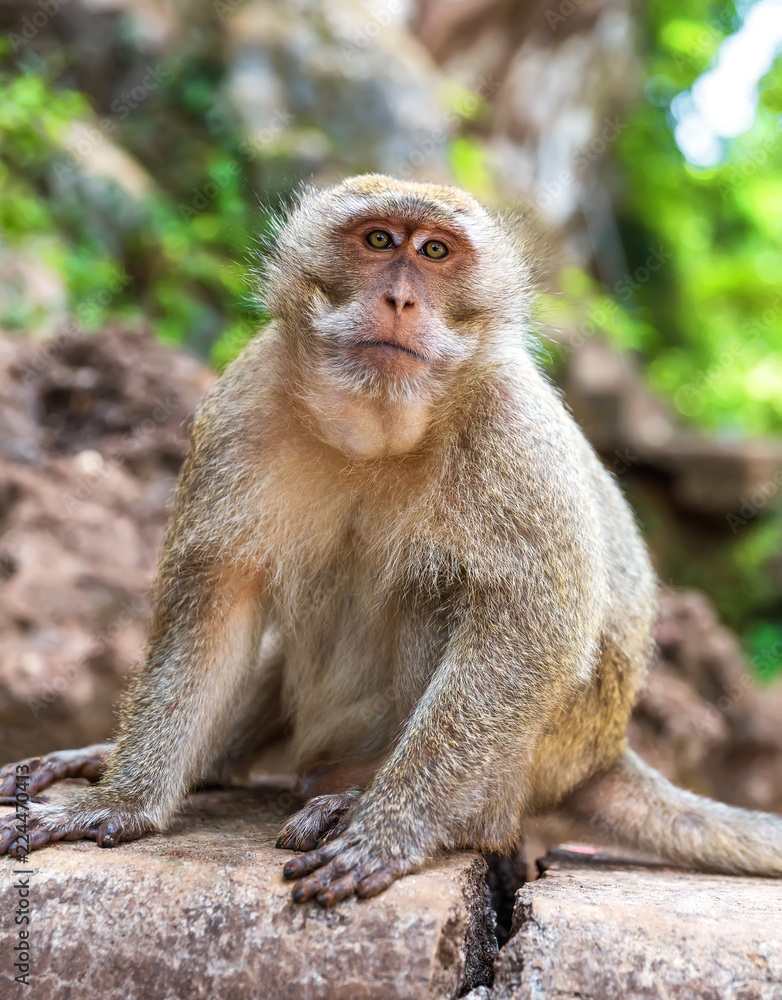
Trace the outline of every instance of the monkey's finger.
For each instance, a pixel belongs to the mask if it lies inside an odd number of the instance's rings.
[[[44,826],[40,824],[29,825],[25,840],[18,838],[17,843],[12,846],[9,853],[14,853],[14,849],[19,850],[23,845],[26,850],[33,850],[58,841],[74,841],[84,839],[95,841],[101,846],[114,846],[124,840],[135,839],[135,837],[116,830],[106,833],[106,827],[113,824],[105,824],[101,826],[74,825],[63,819],[61,823],[49,826]],[[113,842],[108,844],[103,843],[103,839],[108,836]]]
[[[119,823],[108,821],[100,825],[96,839],[99,846],[103,848],[112,848],[118,845],[123,839],[123,830]]]
[[[82,829],[73,829],[63,833],[61,837],[53,838],[54,839],[61,839],[67,841],[74,841],[80,839],[84,839],[97,840],[98,836],[98,827],[95,826]]]
[[[68,778],[84,778],[92,782],[96,781],[102,775],[110,748],[108,744],[97,744],[77,750],[57,751],[38,759],[31,776],[31,791],[37,791],[55,782]]]
[[[6,765],[0,769],[0,797],[15,800],[15,794],[21,782],[25,791],[31,795],[62,779],[81,777],[94,782],[101,776],[110,747],[106,744],[97,744],[77,750],[56,751],[47,755],[27,759],[20,762]],[[18,771],[21,767],[27,768],[23,775]]]
[[[111,848],[123,843],[141,838],[147,830],[143,826],[129,825],[116,820],[107,820],[98,827],[96,838],[98,845],[103,848]]]
[[[29,775],[26,780],[25,786],[28,793],[32,794],[45,788],[68,775],[68,769],[64,761],[57,759],[56,755],[52,754],[46,757],[40,757],[30,762]]]
[[[0,854],[7,853],[18,856],[61,840],[70,841],[86,839],[100,842],[101,834],[107,824],[103,827],[77,824],[65,818],[58,820],[52,819],[44,823],[32,816],[28,821],[26,830],[23,836],[16,825],[0,825]],[[119,839],[133,839],[141,834],[123,832]]]
[[[348,873],[351,866],[338,857],[323,867],[297,882],[293,891],[293,899],[297,902],[303,902],[311,899],[330,887],[330,885]]]
[[[30,791],[29,780],[29,773],[40,763],[41,757],[31,758],[21,762],[4,765],[0,770],[0,794],[5,798],[15,799],[18,775],[17,768],[22,765],[26,765],[28,769],[28,773],[24,776],[24,781],[28,784],[25,790]]]
[[[8,852],[11,845],[16,838],[18,832],[15,817],[10,816],[0,822],[0,855],[4,855]]]
[[[95,840],[97,838],[98,830],[97,826],[76,826],[72,823],[64,819],[58,824],[52,825],[45,831],[47,835],[46,840],[39,843],[37,836],[35,842],[31,842],[31,848],[42,846],[45,843],[62,841],[73,841],[81,839]]]
[[[319,830],[303,831],[299,828],[285,828],[281,833],[277,840],[275,845],[277,848],[302,851],[308,852],[314,849],[319,843]]]
[[[349,825],[348,821],[344,821],[327,830],[320,838],[314,846],[321,847],[340,836],[345,832]]]
[[[283,874],[286,879],[296,879],[308,874],[324,865],[333,855],[326,853],[325,849],[316,849],[289,860],[285,865],[283,869]]]
[[[386,889],[404,873],[404,866],[397,860],[392,860],[385,863],[377,870],[360,881],[355,890],[356,895],[363,899],[374,897]]]
[[[316,895],[316,902],[326,908],[330,907],[354,894],[357,885],[366,873],[366,866],[360,866],[334,881]]]
[[[26,831],[22,834],[17,829],[15,838],[8,848],[8,853],[17,857],[44,846],[52,840],[51,831],[42,825],[32,820],[28,820]]]
[[[276,843],[277,848],[293,849],[308,852],[315,848],[328,830],[341,823],[349,809],[354,798],[350,793],[319,796],[311,800],[298,812],[286,822]]]
[[[296,883],[293,890],[292,895],[293,900],[298,903],[305,902],[313,898],[323,891],[328,886],[328,876],[324,873],[325,869],[321,869]]]

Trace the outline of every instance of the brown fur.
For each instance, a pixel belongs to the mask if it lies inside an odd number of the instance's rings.
[[[349,894],[372,895],[440,849],[467,844],[485,851],[509,851],[518,840],[523,818],[557,807],[595,816],[616,840],[656,848],[679,861],[719,869],[782,875],[782,820],[730,809],[675,791],[625,749],[625,728],[651,655],[656,585],[646,550],[626,502],[529,352],[529,253],[512,228],[456,189],[369,177],[353,178],[327,192],[308,192],[281,227],[268,264],[268,305],[276,320],[232,365],[204,404],[195,424],[159,569],[157,610],[146,660],[124,704],[116,744],[101,781],[58,812],[37,807],[38,842],[78,830],[106,845],[168,823],[186,792],[217,761],[236,766],[266,742],[287,733],[300,773],[339,773],[363,794],[321,796],[290,821],[280,841],[311,850],[285,866],[288,877],[302,877],[293,896],[330,904]],[[366,233],[374,229],[390,232],[399,245],[382,251],[367,248]],[[424,239],[445,241],[451,252],[441,261],[421,257]],[[14,836],[0,825],[0,851],[13,846]]]

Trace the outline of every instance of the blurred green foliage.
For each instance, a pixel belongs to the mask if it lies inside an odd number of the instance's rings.
[[[66,310],[87,330],[98,328],[111,318],[150,321],[163,339],[185,344],[220,363],[230,360],[262,321],[246,277],[255,260],[254,234],[264,227],[266,214],[246,187],[245,175],[238,162],[242,136],[222,119],[220,128],[214,127],[212,91],[208,68],[196,60],[181,59],[146,99],[145,115],[97,116],[84,95],[51,82],[43,66],[0,65],[0,182],[4,196],[0,202],[0,248],[29,256],[59,279],[66,295]],[[8,329],[34,329],[44,309],[23,297],[6,295],[0,323]],[[173,156],[157,142],[144,143],[144,130],[170,127],[188,116],[187,136]],[[112,154],[129,148],[137,158],[101,166],[107,149]],[[144,163],[139,147],[160,156],[161,163]]]
[[[611,153],[617,188],[614,207],[628,272],[605,288],[578,271],[561,274],[561,296],[545,305],[554,322],[580,325],[587,336],[602,330],[620,347],[639,352],[650,384],[688,420],[728,435],[782,433],[782,197],[780,193],[780,165],[782,161],[782,57],[761,82],[755,124],[743,135],[726,143],[723,160],[709,169],[689,165],[674,139],[671,101],[689,88],[708,67],[723,40],[741,25],[733,6],[690,0],[683,6],[670,0],[658,0],[637,9],[638,45],[644,60],[645,87]]]
[[[751,129],[725,144],[722,160],[710,169],[689,166],[675,142],[670,101],[689,88],[711,64],[722,42],[741,25],[733,4],[716,4],[703,0],[656,0],[638,9],[638,41],[647,82],[628,127],[617,142],[614,162],[622,183],[617,219],[631,280],[613,288],[616,307],[606,328],[617,343],[640,352],[649,384],[673,403],[683,417],[725,435],[782,433],[782,197],[779,191],[782,157],[782,58],[777,58],[770,72],[760,81],[758,107]],[[778,505],[749,530],[743,529],[697,559],[676,566],[675,581],[710,591],[727,621],[742,632],[759,674],[768,677],[782,669],[782,623],[779,604],[780,554],[782,550],[782,514]],[[645,267],[654,250],[664,250],[665,262],[655,270]]]
[[[44,197],[46,182],[43,175],[46,164],[54,164],[62,151],[60,141],[73,119],[89,114],[89,107],[82,95],[69,91],[53,93],[41,77],[33,75],[17,75],[5,72],[0,75],[3,99],[0,103],[0,184],[4,193],[0,203],[0,235],[6,246],[31,248],[39,259],[62,277],[74,301],[83,301],[118,280],[121,272],[113,255],[88,232],[70,241],[64,231],[72,211],[69,205],[60,212],[57,203]],[[0,316],[0,322],[12,328],[25,328],[39,318],[25,310],[27,302],[14,301],[14,311]],[[88,325],[99,325],[106,317],[107,307],[98,307],[90,316]]]
[[[709,169],[691,167],[677,149],[671,125],[670,100],[689,87],[708,66],[725,37],[740,25],[732,6],[690,0],[683,6],[668,0],[656,0],[643,9],[639,40],[645,60],[646,91],[616,148],[625,193],[618,204],[618,219],[630,275],[634,275],[631,310],[639,322],[617,339],[645,355],[650,383],[671,400],[685,417],[724,432],[782,432],[782,199],[779,186],[779,166],[782,161],[782,59],[778,58],[769,74],[760,82],[758,111],[750,131],[726,144],[723,161]],[[645,270],[645,260],[656,247],[671,255],[657,271]]]
[[[711,64],[722,42],[742,24],[733,4],[716,5],[705,0],[655,0],[646,6],[636,5],[637,44],[643,61],[646,84],[609,156],[616,187],[614,209],[627,271],[607,286],[578,269],[566,269],[559,275],[557,294],[541,296],[541,320],[584,337],[606,334],[620,348],[637,353],[649,385],[679,412],[685,423],[694,423],[728,437],[782,433],[782,128],[782,57],[760,83],[758,107],[752,127],[740,137],[725,142],[722,160],[710,169],[689,165],[676,143],[671,102],[690,87]],[[660,566],[672,582],[705,590],[714,598],[724,619],[741,633],[761,677],[782,672],[782,614],[779,603],[779,576],[782,571],[782,509],[772,503],[752,525],[733,534],[724,526],[720,543],[718,526],[680,538],[669,524],[654,526],[656,514],[635,497],[652,537]],[[553,368],[564,360],[564,352],[553,349]]]

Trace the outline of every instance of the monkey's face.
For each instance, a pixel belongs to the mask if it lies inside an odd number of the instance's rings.
[[[281,228],[270,262],[267,302],[274,313],[308,393],[326,401],[321,410],[370,401],[423,411],[443,399],[475,358],[495,350],[508,327],[519,326],[522,261],[499,224],[481,205],[457,189],[372,175],[353,178],[330,190],[306,194]]]
[[[329,281],[333,307],[317,319],[313,327],[328,346],[343,373],[350,372],[357,385],[397,387],[421,385],[458,363],[470,350],[469,337],[458,333],[449,321],[456,295],[475,256],[469,241],[457,230],[425,217],[413,218],[392,211],[362,213],[334,234],[341,243],[340,252],[342,271]]]
[[[306,194],[282,228],[269,270],[270,284],[269,304],[309,362],[324,374],[370,392],[418,388],[437,383],[486,345],[486,327],[499,328],[505,323],[519,263],[503,232],[482,205],[457,189],[372,175],[350,179],[327,191]]]

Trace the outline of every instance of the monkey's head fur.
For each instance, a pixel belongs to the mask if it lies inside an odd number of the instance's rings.
[[[304,399],[313,399],[312,386],[318,386],[317,399],[327,399],[326,410],[352,408],[352,423],[380,418],[378,407],[384,408],[384,419],[398,421],[400,408],[411,408],[416,414],[416,433],[394,435],[396,452],[414,444],[438,403],[450,396],[463,369],[476,372],[476,360],[489,359],[523,344],[528,327],[532,283],[524,245],[511,221],[493,215],[462,190],[434,184],[399,181],[382,175],[362,175],[325,190],[307,189],[278,228],[266,262],[265,304],[275,318],[277,332],[290,354]],[[345,434],[337,434],[343,450],[368,459],[386,452],[375,443],[345,443]],[[335,436],[328,427],[323,435],[334,442]],[[323,413],[316,415],[321,424],[330,422]]]

